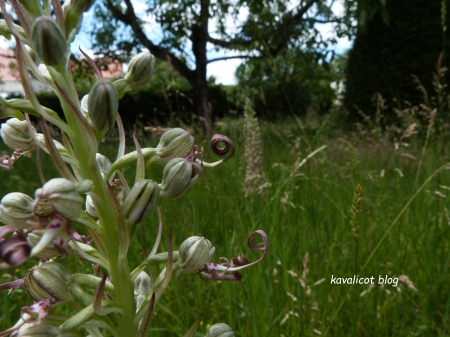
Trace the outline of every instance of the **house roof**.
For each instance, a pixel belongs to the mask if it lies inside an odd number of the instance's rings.
[[[14,51],[10,49],[0,49],[0,81],[14,81],[19,80],[19,75],[17,71],[15,55]],[[105,79],[111,78],[115,78],[123,76],[123,69],[122,65],[119,61],[115,60],[104,60],[100,60],[102,65],[100,66],[102,75]],[[82,60],[83,63],[87,60]],[[71,61],[70,64],[74,64]],[[107,64],[107,71],[106,69]]]
[[[0,49],[0,79],[1,81],[5,81],[18,80],[19,76],[16,69],[16,61],[14,53],[14,51],[10,49]]]

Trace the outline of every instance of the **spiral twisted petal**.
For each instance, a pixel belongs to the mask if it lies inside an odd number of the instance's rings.
[[[221,160],[224,162],[231,158],[234,155],[235,151],[235,145],[233,141],[229,138],[225,136],[218,134],[216,134],[212,136],[210,143],[211,148],[214,153],[219,156],[227,156]],[[221,143],[225,143],[225,147],[219,147],[220,142]]]

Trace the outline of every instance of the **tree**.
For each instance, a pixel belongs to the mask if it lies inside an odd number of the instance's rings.
[[[448,0],[440,1],[412,0],[387,1],[384,10],[378,10],[374,8],[366,13],[371,13],[360,26],[352,49],[349,54],[346,76],[345,106],[350,112],[351,122],[362,119],[358,111],[362,111],[366,115],[374,115],[376,110],[371,101],[376,93],[381,94],[391,108],[403,108],[405,100],[414,105],[423,103],[423,96],[418,88],[418,84],[410,75],[415,75],[430,94],[433,90],[432,82],[440,52],[445,51],[444,65],[448,66],[450,47],[447,42],[450,37],[450,31],[446,29],[446,23],[449,19],[449,13],[444,8],[450,4]],[[394,98],[396,103],[391,104]],[[448,83],[450,76],[447,76]]]
[[[148,0],[146,12],[150,16],[145,18],[137,14],[131,0],[114,0],[102,0],[96,6],[96,15],[98,22],[94,30],[97,42],[96,47],[98,53],[108,54],[113,46],[113,53],[127,53],[135,49],[146,48],[159,59],[170,62],[181,75],[186,78],[193,88],[197,115],[208,122],[208,95],[207,64],[215,61],[234,58],[261,58],[268,55],[274,56],[287,48],[295,46],[309,49],[324,50],[330,41],[324,41],[315,26],[316,23],[331,22],[341,22],[333,14],[330,8],[331,3],[320,0],[301,0],[294,7],[291,0],[255,0],[251,1],[239,0],[232,1],[220,0]],[[157,42],[149,37],[143,26],[148,23],[151,17],[162,29],[161,41]],[[239,51],[240,55],[208,59],[207,54],[210,45],[216,50],[228,50]],[[234,20],[237,25],[233,32],[230,28],[226,20]],[[243,20],[238,22],[237,16],[248,13]],[[121,32],[120,37],[115,39],[117,31]],[[211,28],[215,23],[215,29]]]
[[[313,52],[304,52],[296,48],[290,48],[280,53],[274,59],[258,60],[250,60],[238,67],[236,74],[239,84],[234,90],[238,96],[236,101],[241,102],[245,101],[244,97],[252,97],[255,110],[259,113],[263,113],[265,117],[271,118],[293,114],[298,115],[305,115],[308,109],[312,109],[317,112],[322,113],[328,112],[336,99],[336,91],[331,84],[339,82],[340,77],[334,65],[333,55],[326,57]],[[329,61],[333,61],[331,65]]]

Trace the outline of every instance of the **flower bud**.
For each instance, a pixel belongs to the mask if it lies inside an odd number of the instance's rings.
[[[211,326],[208,331],[205,337],[233,337],[235,336],[234,332],[231,327],[226,324],[222,323],[218,323]]]
[[[39,57],[45,65],[54,67],[65,63],[67,59],[68,49],[64,36],[56,22],[49,16],[42,16],[37,18],[33,24],[31,34],[31,44]]]
[[[28,127],[26,121],[21,121],[16,118],[11,118],[5,123],[1,124],[0,135],[3,140],[8,146],[14,150],[31,151],[37,147],[34,141],[29,132]]]
[[[73,221],[78,219],[81,213],[81,207],[82,199],[78,195],[75,184],[68,180],[63,178],[56,178],[49,181],[40,189],[36,190],[36,199],[34,209],[34,213],[39,217],[43,217],[43,218],[58,214],[67,219]]]
[[[155,60],[154,56],[150,54],[150,52],[146,51],[137,55],[133,58],[129,64],[127,73],[124,77],[128,84],[130,88],[134,89],[138,89],[142,87],[148,83],[153,73],[155,66]]]
[[[17,192],[6,194],[1,201],[0,206],[0,219],[5,225],[9,225],[15,228],[20,229],[24,229],[29,227],[27,221],[36,219],[33,212],[34,202],[32,198],[25,194]]]
[[[70,277],[65,268],[59,263],[53,262],[42,263],[40,266],[34,268],[25,276],[24,285],[27,292],[35,301],[41,301],[41,300],[54,298],[59,301],[67,301],[72,299],[68,288],[66,282]]]
[[[87,195],[85,204],[86,212],[91,216],[95,218],[99,217],[98,216],[91,196],[89,195]]]
[[[196,273],[205,264],[210,261],[215,250],[215,247],[212,246],[211,242],[203,237],[194,236],[185,240],[181,245],[179,249],[179,257],[178,264],[179,270],[178,274],[187,274]]]
[[[44,259],[50,259],[55,257],[61,255],[60,251],[57,250],[54,245],[50,243],[50,244],[45,247],[42,251],[35,255],[39,258]],[[45,232],[44,230],[36,230],[28,234],[27,239],[27,240],[32,248],[34,248],[40,241],[42,237]]]
[[[89,95],[87,94],[85,95],[84,95],[80,103],[81,113],[82,111],[83,116],[86,116],[88,113],[88,103]]]
[[[111,168],[112,164],[110,160],[105,156],[99,153],[97,153],[96,156],[96,161],[101,174],[104,179],[106,175],[107,175]]]
[[[50,74],[46,65],[41,63],[38,67],[38,70],[43,77],[52,84],[53,80]]]
[[[75,184],[76,185],[77,193],[82,194],[84,194],[90,192],[93,188],[93,183],[92,181],[88,179],[85,179],[80,181]]]
[[[20,0],[19,2],[23,7],[31,16],[36,17],[42,15],[43,11],[43,9],[42,5],[39,0]]]
[[[126,198],[123,207],[123,211],[126,218],[129,224],[131,225],[142,222],[144,218],[148,216],[155,208],[157,204],[159,196],[159,188],[157,184],[151,180],[144,179],[135,184]]]
[[[70,4],[71,6],[78,15],[82,15],[83,13],[88,11],[93,4],[95,0],[70,0]]]
[[[117,115],[119,102],[117,90],[111,83],[97,82],[92,88],[89,94],[88,105],[89,116],[90,116],[93,126],[96,130],[104,132],[109,131],[114,126]]]
[[[160,186],[161,192],[161,197],[169,199],[175,199],[180,197],[190,189],[198,180],[202,172],[202,167],[198,164],[190,161],[184,158],[175,158],[168,162],[165,167],[163,173],[163,179]]]
[[[149,276],[146,272],[142,271],[141,271],[137,277],[134,282],[134,294],[135,296],[142,295],[146,295],[149,293],[151,285],[151,281]]]
[[[17,337],[45,337],[58,336],[59,334],[59,330],[55,327],[46,323],[42,322],[41,322],[37,324],[33,323],[27,323],[23,324],[17,332]]]
[[[168,163],[171,159],[178,158],[184,158],[188,156],[194,144],[194,138],[189,132],[184,130],[180,128],[174,128],[165,132],[161,137],[158,145],[156,149],[156,156],[153,156],[148,163],[149,164],[156,162],[162,164]]]

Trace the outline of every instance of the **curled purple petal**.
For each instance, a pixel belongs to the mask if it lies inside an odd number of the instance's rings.
[[[233,141],[229,138],[225,136],[218,134],[212,136],[210,143],[211,148],[214,153],[219,156],[227,156],[221,160],[224,162],[231,158],[234,155],[235,151],[235,145]],[[223,147],[219,147],[220,142],[225,144],[225,146]]]
[[[201,279],[209,280],[234,281],[241,281],[242,275],[237,271],[256,264],[262,261],[266,256],[269,248],[268,237],[266,233],[262,230],[258,230],[252,233],[251,233],[247,240],[247,244],[250,249],[254,251],[263,251],[262,257],[256,261],[250,262],[243,254],[237,257],[231,259],[231,261],[223,257],[220,258],[220,264],[208,262],[197,273]],[[258,243],[253,242],[256,234],[260,234],[264,242]]]
[[[5,226],[0,228],[0,238],[13,231],[15,231],[15,235],[8,239],[4,239],[0,243],[0,260],[4,261],[8,265],[2,267],[17,266],[21,264],[26,261],[29,257],[31,252],[31,247],[27,241],[26,238],[22,232],[14,229],[14,228],[9,226]]]

